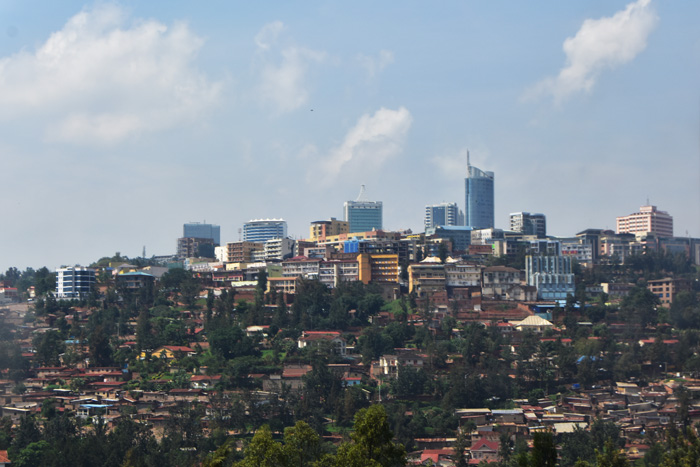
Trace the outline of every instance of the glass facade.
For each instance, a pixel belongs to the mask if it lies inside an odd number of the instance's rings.
[[[381,201],[348,201],[344,203],[345,220],[349,222],[349,232],[365,232],[382,229],[382,213],[383,207]]]
[[[193,238],[212,239],[216,245],[220,245],[220,226],[211,224],[201,223],[188,223],[183,225],[183,237],[188,238]]]
[[[287,237],[287,223],[282,219],[262,219],[258,220],[252,220],[244,224],[243,229],[243,241],[252,242],[259,242],[263,243],[269,240]]]
[[[472,166],[468,166],[468,175],[465,181],[465,222],[466,226],[476,229],[494,228],[494,172],[486,172]]]

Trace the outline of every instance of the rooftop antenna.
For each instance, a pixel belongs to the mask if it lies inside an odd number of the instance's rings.
[[[240,227],[238,230],[239,237],[239,241],[242,241],[242,230]]]
[[[146,248],[144,244],[142,252],[142,258],[146,259]]]
[[[364,199],[365,191],[365,186],[363,183],[361,186],[360,192],[355,202],[366,201],[365,197]]]
[[[467,150],[467,176],[470,176],[471,172],[470,156],[468,148]]]

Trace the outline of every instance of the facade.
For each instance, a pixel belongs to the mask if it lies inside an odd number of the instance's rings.
[[[227,258],[228,262],[233,263],[253,262],[254,252],[257,251],[264,251],[264,243],[258,242],[238,241],[240,242],[231,242],[226,244],[227,248]]]
[[[440,204],[430,205],[426,206],[424,222],[425,230],[439,226],[460,226],[464,225],[464,214],[458,207],[457,203],[442,203]]]
[[[257,220],[252,220],[244,224],[243,229],[243,241],[254,242],[265,242],[265,241],[277,238],[287,238],[287,223],[282,219],[259,219]]]
[[[641,206],[639,212],[633,213],[629,215],[616,218],[616,233],[631,233],[635,234],[652,233],[662,237],[673,237],[673,217],[664,211],[659,211],[656,206],[646,205],[648,206]]]
[[[357,258],[359,266],[359,275],[358,279],[364,283],[368,283],[371,281],[375,283],[398,283],[400,274],[399,257],[397,254],[376,254],[360,253]]]
[[[96,282],[95,270],[90,268],[80,267],[75,267],[57,268],[56,294],[58,298],[78,298],[88,295]]]
[[[203,223],[193,222],[191,223],[187,223],[183,225],[183,237],[192,238],[211,239],[215,245],[220,245],[220,226],[211,224]]]
[[[447,287],[481,287],[482,270],[484,267],[477,264],[462,262],[445,263],[445,279]]]
[[[523,212],[510,213],[510,231],[517,232],[527,235],[535,235],[539,238],[543,238],[546,237],[546,218],[544,214]]]
[[[265,261],[280,261],[293,256],[294,246],[294,240],[290,238],[275,238],[277,239],[272,239],[265,242],[263,252]]]
[[[423,298],[445,291],[446,282],[445,265],[441,263],[426,262],[412,264],[408,267],[409,283],[409,293],[415,293],[418,298]]]
[[[474,229],[485,229],[494,227],[494,173],[480,170],[482,169],[471,166],[468,159],[467,170],[467,177],[465,180],[465,225]]]
[[[324,240],[326,237],[339,235],[349,233],[349,222],[345,221],[341,221],[333,218],[329,220],[312,222],[310,226],[310,236],[309,240],[314,241]]]
[[[575,284],[574,275],[572,271],[572,262],[570,256],[541,255],[539,256],[528,255],[526,258],[526,270],[527,284],[533,286],[537,287],[537,295],[540,300],[565,300],[568,295],[574,295],[575,291]]]
[[[674,298],[679,292],[692,290],[690,282],[684,279],[664,278],[665,279],[653,280],[649,280],[647,283],[648,290],[658,297],[662,306],[666,307],[670,307],[673,302]]]
[[[177,257],[181,259],[187,258],[198,257],[215,258],[215,240],[210,238],[183,237],[178,239],[177,244]]]
[[[472,242],[472,230],[470,227],[458,226],[437,226],[426,229],[425,236],[434,239],[449,239],[452,245],[452,251],[466,252],[469,248]]]
[[[349,223],[349,233],[360,232],[365,232],[375,230],[381,230],[383,223],[383,206],[381,201],[346,201],[344,204],[344,220]]]

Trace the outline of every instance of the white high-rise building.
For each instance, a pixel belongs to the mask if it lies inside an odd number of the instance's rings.
[[[78,298],[87,296],[96,282],[96,277],[94,269],[76,266],[76,267],[57,268],[56,295],[59,298]]]
[[[460,226],[464,225],[464,214],[458,207],[457,203],[449,203],[443,202],[443,203],[426,206],[424,222],[425,230],[439,226]]]
[[[269,240],[287,237],[287,223],[282,219],[260,219],[256,220],[252,220],[244,224],[243,229],[243,241],[252,242],[259,242],[263,243]]]

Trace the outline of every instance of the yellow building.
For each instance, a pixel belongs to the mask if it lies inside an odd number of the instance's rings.
[[[309,240],[314,241],[324,240],[326,237],[347,234],[349,231],[349,222],[345,221],[340,221],[332,217],[330,220],[312,222],[310,226],[310,235]]]
[[[359,280],[366,284],[371,281],[379,283],[397,283],[399,280],[399,260],[397,254],[371,254],[363,253],[358,255],[359,271]]]

